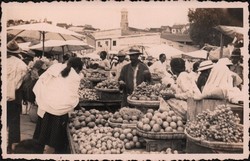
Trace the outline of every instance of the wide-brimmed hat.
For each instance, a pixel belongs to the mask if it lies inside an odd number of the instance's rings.
[[[126,53],[123,51],[119,51],[117,55],[118,57],[121,56],[126,56]]]
[[[149,60],[153,60],[154,58],[151,56],[149,56],[145,59]]]
[[[208,60],[201,62],[197,71],[202,71],[212,68],[214,65],[212,61],[211,60]]]
[[[138,55],[143,54],[139,51],[141,50],[136,49],[132,49],[132,48],[128,51],[128,55],[129,55],[140,54]]]
[[[7,47],[7,53],[12,53],[17,54],[21,52],[22,50],[18,45],[16,41],[12,40],[13,41],[8,42]]]
[[[219,63],[227,65],[233,65],[232,61],[231,61],[227,58],[222,58],[218,60],[218,64]]]

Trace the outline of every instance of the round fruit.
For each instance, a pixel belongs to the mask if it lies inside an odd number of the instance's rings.
[[[133,136],[137,135],[137,133],[136,129],[133,129],[132,132]]]
[[[177,128],[177,124],[175,122],[171,122],[170,125],[171,128],[172,126],[172,129],[176,129]]]
[[[84,115],[87,117],[88,117],[92,114],[88,111],[85,111]]]
[[[94,120],[96,119],[94,115],[90,115],[89,117],[90,117],[92,121],[96,121]]]
[[[173,115],[172,117],[172,121],[177,122],[177,117]]]
[[[149,112],[147,114],[146,112],[146,117],[150,119],[151,120],[153,116],[153,114]]]
[[[156,121],[157,124],[162,125],[163,122],[161,118],[158,118]]]
[[[182,132],[184,131],[184,128],[179,126],[177,129],[177,131]]]
[[[178,127],[179,126],[183,126],[183,122],[179,120],[177,122]]]
[[[120,136],[119,132],[115,132],[114,135],[115,138],[118,138]]]
[[[133,137],[132,133],[128,133],[126,136],[127,139],[132,140],[133,138]]]
[[[87,125],[88,127],[93,128],[95,127],[95,123],[93,122],[89,122]]]
[[[137,116],[134,115],[130,118],[133,120],[138,120]]]
[[[172,132],[173,131],[172,127],[166,127],[165,130],[167,132]]]
[[[130,142],[126,142],[128,143],[125,143],[125,148],[127,149],[131,149],[131,145]]]
[[[149,124],[152,128],[153,126],[156,122],[155,120],[151,120]]]
[[[138,142],[139,138],[138,140],[138,136],[133,136],[133,139],[131,139],[135,142]]]
[[[160,132],[161,128],[159,124],[154,124],[152,129],[153,129],[154,132]]]
[[[122,140],[124,140],[126,138],[125,134],[120,134],[120,137],[118,137]]]
[[[147,112],[150,113],[154,113],[154,110],[152,109],[148,109]]]
[[[168,115],[166,121],[170,123],[172,122],[172,118],[169,116]]]
[[[164,121],[162,125],[164,128],[164,129],[169,126],[169,122],[165,121]]]
[[[148,124],[144,124],[143,126],[143,130],[146,131],[150,131],[151,130],[151,126]]]
[[[141,143],[140,142],[136,142],[135,144],[136,148],[140,148],[141,147]]]
[[[142,120],[143,124],[149,124],[150,120],[147,118],[143,118]]]
[[[85,121],[87,124],[93,120],[89,117],[87,117],[86,116]]]
[[[143,129],[143,122],[139,121],[137,124],[137,125],[139,129]]]
[[[175,114],[174,111],[170,110],[169,113],[170,116],[173,116]]]

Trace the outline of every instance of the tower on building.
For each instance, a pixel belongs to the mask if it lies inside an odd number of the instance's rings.
[[[121,19],[120,26],[122,30],[123,31],[127,31],[128,29],[128,13],[127,9],[123,8],[121,11]]]

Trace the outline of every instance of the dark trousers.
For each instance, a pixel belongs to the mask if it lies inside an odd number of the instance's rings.
[[[14,143],[16,143],[20,142],[20,119],[21,107],[22,109],[21,104],[17,104],[16,101],[7,101],[7,126],[9,131],[8,132],[8,145],[11,149],[11,145]]]

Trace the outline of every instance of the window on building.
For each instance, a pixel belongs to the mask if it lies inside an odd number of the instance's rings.
[[[116,46],[116,41],[113,41],[113,46]]]
[[[97,42],[97,46],[100,47],[101,47],[101,42],[99,42],[101,41]]]
[[[108,41],[105,41],[106,46],[108,46],[109,42],[108,44]]]

